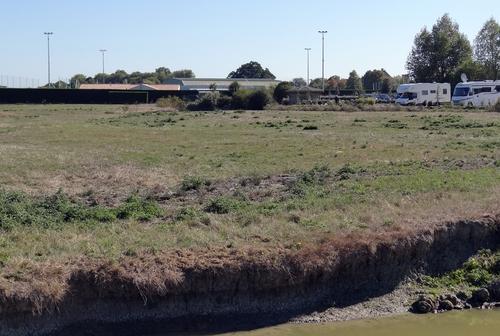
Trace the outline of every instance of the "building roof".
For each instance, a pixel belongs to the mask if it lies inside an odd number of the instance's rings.
[[[311,87],[303,86],[304,87],[294,88],[293,88],[287,91],[287,92],[294,93],[308,93],[306,92],[315,93],[322,93],[323,91],[323,90]]]
[[[181,89],[209,90],[213,83],[218,90],[227,90],[231,84],[231,83],[236,82],[243,88],[259,88],[268,87],[279,84],[281,82],[278,80],[269,79],[245,78],[173,78],[165,80],[165,83],[172,84],[177,84],[181,86]]]
[[[93,89],[116,90],[159,90],[172,91],[176,91],[180,90],[180,85],[176,84],[81,84],[79,88],[82,89]]]
[[[118,90],[130,90],[134,87],[138,85],[136,84],[82,84],[78,87],[81,89],[99,89]]]

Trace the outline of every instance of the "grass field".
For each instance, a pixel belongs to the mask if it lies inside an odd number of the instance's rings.
[[[249,245],[294,248],[339,233],[414,229],[453,219],[499,212],[500,205],[500,114],[490,112],[438,109],[407,112],[312,112],[290,111],[172,112],[150,106],[0,105],[0,268],[19,269],[31,262],[58,261],[80,256],[115,259],[123,255],[132,256],[141,251],[154,251],[178,248]]]

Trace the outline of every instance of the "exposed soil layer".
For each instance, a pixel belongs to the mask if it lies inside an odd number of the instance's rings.
[[[262,326],[287,321],[294,317],[335,306],[342,307],[365,301],[370,298],[390,293],[407,277],[414,272],[437,274],[454,269],[480,249],[497,247],[500,242],[500,214],[477,219],[446,223],[425,231],[346,236],[324,239],[321,243],[296,249],[278,248],[271,250],[247,248],[241,249],[224,248],[208,250],[187,250],[129,256],[115,262],[82,259],[69,261],[63,265],[31,265],[33,279],[21,281],[13,275],[0,281],[0,335],[131,335],[188,331],[222,331]]]

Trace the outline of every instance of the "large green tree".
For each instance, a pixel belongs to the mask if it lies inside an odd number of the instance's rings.
[[[249,78],[270,79],[275,79],[276,77],[272,74],[268,68],[263,68],[258,62],[252,61],[242,65],[236,70],[231,72],[228,76],[228,78]]]
[[[273,92],[273,97],[277,103],[282,103],[283,100],[287,95],[288,90],[292,89],[294,86],[293,82],[280,82],[275,88]]]
[[[364,74],[362,78],[363,86],[365,90],[369,90],[380,91],[384,93],[389,93],[392,89],[393,85],[392,81],[392,77],[391,77],[384,68],[379,70],[375,69],[376,70],[369,70]]]
[[[350,73],[346,83],[346,89],[350,90],[355,94],[359,94],[363,92],[363,86],[361,78],[359,76],[355,70],[354,70],[350,72]]]
[[[464,34],[460,33],[458,24],[452,21],[449,15],[445,13],[437,22],[430,31],[424,27],[415,38],[414,45],[407,61],[407,67],[414,80],[418,82],[453,82],[457,72],[461,64],[472,59],[472,49],[470,43]]]
[[[500,76],[500,25],[496,22],[494,18],[490,18],[484,25],[478,34],[474,41],[474,53],[475,59],[484,69],[484,73],[488,79],[497,80]]]
[[[70,84],[72,88],[78,88],[81,84],[85,84],[87,79],[85,75],[81,74],[75,74],[70,80]]]
[[[178,78],[195,78],[195,75],[193,71],[189,69],[183,69],[181,70],[177,70],[172,73],[173,77]]]

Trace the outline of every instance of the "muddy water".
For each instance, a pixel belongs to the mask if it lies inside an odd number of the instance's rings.
[[[224,336],[346,336],[386,336],[391,335],[414,336],[444,336],[448,335],[459,336],[483,336],[500,335],[500,310],[492,311],[476,311],[454,312],[436,315],[405,315],[375,320],[367,320],[325,324],[298,325],[290,324],[246,332],[224,334]]]

